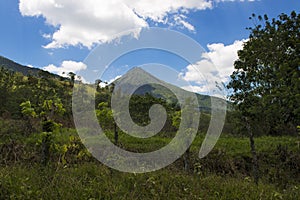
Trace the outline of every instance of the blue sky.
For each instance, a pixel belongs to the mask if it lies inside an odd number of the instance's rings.
[[[248,39],[249,32],[245,28],[253,25],[252,21],[248,19],[252,13],[261,14],[266,14],[270,17],[275,17],[282,13],[289,13],[293,10],[299,11],[300,5],[300,0],[288,0],[228,1],[188,0],[184,1],[176,0],[165,0],[163,4],[158,0],[140,0],[139,2],[131,0],[122,0],[102,1],[88,0],[71,4],[68,0],[45,1],[23,0],[0,0],[0,22],[1,26],[0,37],[0,54],[19,63],[49,70],[55,73],[60,73],[67,70],[71,71],[73,65],[75,73],[84,69],[83,64],[84,60],[98,43],[108,43],[114,40],[110,36],[130,28],[162,27],[178,31],[187,35],[202,45],[207,52],[205,56],[211,57],[211,62],[221,70],[220,76],[225,82],[232,69],[232,64],[236,56],[236,51],[241,48],[243,39]],[[136,56],[139,62],[132,62],[132,56],[113,66],[117,68],[123,66],[129,68],[143,61],[149,61],[141,56]],[[187,81],[198,82],[188,74],[193,71],[186,66],[184,77]],[[164,64],[166,60],[172,60],[165,54],[156,57],[156,61]],[[113,78],[110,74],[106,79]]]

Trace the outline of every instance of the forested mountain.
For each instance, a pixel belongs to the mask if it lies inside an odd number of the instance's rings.
[[[53,74],[47,71],[42,70],[38,68],[34,68],[22,65],[15,62],[9,59],[2,56],[0,56],[0,66],[9,70],[11,70],[15,72],[19,72],[26,76],[30,75],[35,76],[45,77],[44,76],[48,77],[63,78],[55,74]]]
[[[125,82],[127,84],[122,84],[121,89],[123,93],[130,93],[133,88],[137,88],[136,89],[133,94],[140,95],[144,95],[147,93],[153,96],[153,97],[160,98],[164,99],[167,103],[175,105],[178,103],[177,96],[176,98],[175,92],[179,97],[185,98],[191,95],[193,93],[179,87],[166,82],[161,80],[139,67],[135,67],[127,72],[127,73],[120,78],[113,82],[117,87],[121,82]],[[207,95],[203,95],[195,93],[197,97],[199,106],[199,110],[206,111],[210,111],[210,104],[211,97]],[[144,82],[149,82],[150,84],[143,85]],[[140,85],[143,86],[136,87]]]
[[[71,100],[72,84],[70,79],[60,78],[60,76],[51,74],[47,72],[37,69],[31,73],[30,68],[26,72],[27,68],[26,67],[9,60],[2,57],[2,61],[5,61],[5,64],[0,64],[0,117],[18,119],[20,119],[24,117],[21,112],[20,104],[24,102],[29,101],[33,108],[40,110],[45,101],[51,100],[52,101],[61,101],[67,111],[64,115],[59,121],[64,121],[64,124],[70,124],[71,114]],[[22,70],[28,75],[24,75],[21,71],[14,71],[16,70]]]

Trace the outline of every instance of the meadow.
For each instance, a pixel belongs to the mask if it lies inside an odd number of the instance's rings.
[[[139,174],[120,172],[107,167],[92,157],[82,144],[75,130],[66,128],[60,129],[53,133],[51,147],[49,163],[45,166],[41,163],[41,134],[22,135],[22,122],[1,120],[0,143],[1,156],[0,177],[0,199],[298,199],[300,195],[300,155],[299,138],[290,136],[263,136],[255,138],[259,161],[260,180],[257,186],[254,182],[252,176],[252,162],[248,138],[223,134],[210,154],[201,160],[197,156],[205,134],[198,133],[191,147],[190,158],[190,169],[186,172],[183,167],[183,159],[181,158],[166,168],[149,173]],[[167,144],[172,138],[168,134],[151,137],[143,142],[121,133],[119,137],[119,145],[126,149],[137,152],[144,152],[151,151]],[[113,133],[108,131],[107,136],[113,139]],[[11,131],[16,131],[13,135]]]

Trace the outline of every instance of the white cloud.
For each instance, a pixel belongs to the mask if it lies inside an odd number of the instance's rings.
[[[212,74],[217,73],[217,71],[211,61],[206,59],[204,59],[194,64],[191,64],[186,67],[185,71],[179,74],[179,75],[182,79],[190,82],[194,82],[200,84],[201,84],[210,78],[213,78]]]
[[[195,27],[189,23],[181,19],[177,22],[180,24],[183,24],[181,25],[189,30],[194,32],[195,31]]]
[[[173,26],[177,26],[180,27],[185,28],[192,32],[195,32],[195,27],[193,25],[186,21],[186,17],[187,18],[185,15],[181,14],[179,15],[175,15],[174,17],[174,21],[176,22],[172,23],[168,23]]]
[[[220,43],[208,44],[207,46],[209,50],[201,55],[202,58],[203,59],[192,65],[188,65],[184,71],[184,72],[180,73],[180,77],[185,80],[194,83],[193,87],[192,87],[195,91],[200,92],[206,92],[214,88],[215,88],[215,81],[219,82],[220,80],[225,83],[228,82],[230,76],[234,70],[234,61],[238,59],[237,51],[243,49],[243,43],[248,40],[236,40],[233,44],[227,45]]]
[[[211,61],[218,70],[219,74],[223,81],[226,81],[231,74],[234,70],[234,61],[238,59],[238,57],[237,52],[243,48],[243,44],[248,40],[243,39],[245,40],[236,40],[233,44],[227,45],[227,46],[222,43],[216,43],[207,45],[209,52],[203,54],[202,57]]]
[[[19,9],[23,16],[43,16],[48,24],[56,27],[58,29],[51,35],[52,39],[52,42],[46,45],[45,48],[59,48],[68,45],[82,45],[91,48],[94,43],[105,42],[115,39],[111,36],[130,29],[142,28],[147,26],[147,23],[141,18],[136,15],[132,9],[131,9],[120,0],[98,1],[90,0],[80,1],[58,0],[45,0],[41,1],[31,0],[20,0]]]
[[[67,77],[69,72],[72,72],[76,74],[79,71],[84,70],[88,67],[83,63],[81,62],[69,61],[63,61],[61,65],[62,66],[56,66],[52,64],[51,64],[47,66],[43,67],[43,70],[49,71],[49,72],[57,74],[61,76]]]
[[[101,82],[99,85],[100,87],[104,87],[112,83],[116,80],[122,77],[123,76],[120,75],[116,76],[117,77],[111,79],[108,81]]]
[[[136,13],[144,19],[148,19],[148,18],[156,22],[164,22],[168,14],[184,13],[188,13],[191,10],[204,10],[210,8],[212,8],[212,1],[208,0],[162,0],[128,0],[124,0],[129,7],[133,9]]]
[[[51,39],[52,38],[51,34],[42,34],[42,36],[46,39]]]
[[[28,64],[25,66],[32,68],[34,68],[34,66],[30,64]]]
[[[116,80],[122,77],[122,75],[119,75],[114,78],[108,81],[108,84],[110,84]]]
[[[204,85],[200,86],[192,85],[194,86],[190,86],[182,87],[182,89],[184,89],[188,91],[190,91],[196,93],[207,93],[207,91],[214,89],[214,88],[210,86],[211,87],[207,87],[210,85]]]
[[[71,45],[74,46],[81,45],[90,48],[95,44],[100,43],[109,42],[121,36],[131,34],[138,36],[140,30],[148,26],[147,20],[151,20],[158,23],[171,24],[175,21],[175,25],[184,27],[192,31],[196,30],[191,24],[186,21],[184,14],[190,11],[212,8],[212,1],[208,0],[145,0],[116,0],[98,1],[90,0],[80,1],[58,0],[44,0],[40,1],[32,0],[20,0],[19,9],[23,16],[41,16],[46,19],[46,23],[56,28],[56,32],[42,35],[52,41],[44,47],[47,48],[60,48]],[[135,29],[135,31],[126,31],[131,29]]]

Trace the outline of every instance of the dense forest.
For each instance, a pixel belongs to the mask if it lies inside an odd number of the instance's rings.
[[[227,115],[222,135],[214,149],[203,159],[198,159],[198,152],[206,133],[211,116],[209,96],[197,95],[201,106],[201,118],[196,137],[192,145],[181,158],[167,168],[154,172],[143,174],[133,174],[120,172],[109,168],[97,161],[83,145],[73,123],[72,110],[72,94],[74,84],[84,84],[74,78],[77,74],[69,73],[68,79],[38,69],[32,70],[2,57],[0,61],[0,199],[164,199],[298,199],[300,195],[300,45],[300,15],[293,11],[290,15],[282,14],[276,19],[270,19],[266,16],[251,16],[256,23],[253,28],[249,28],[250,35],[242,50],[238,52],[239,59],[234,63],[235,69],[227,86],[229,90]],[[122,148],[134,152],[148,152],[159,149],[169,143],[177,131],[181,112],[175,97],[163,88],[153,85],[148,85],[141,88],[131,97],[129,108],[133,121],[139,125],[145,126],[151,121],[147,113],[153,104],[163,105],[167,112],[167,120],[161,132],[153,137],[145,139],[134,138],[124,133],[116,126],[112,113],[110,100],[115,83],[100,87],[101,80],[97,80],[94,85],[96,89],[95,100],[96,115],[103,129],[112,142]]]

